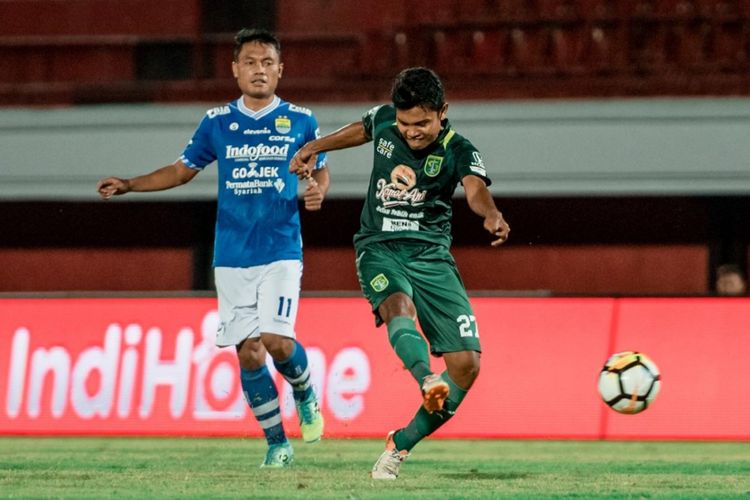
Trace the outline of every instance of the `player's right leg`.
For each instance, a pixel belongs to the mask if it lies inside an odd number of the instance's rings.
[[[411,451],[418,443],[444,425],[451,419],[462,402],[478,373],[479,369],[479,353],[474,351],[464,351],[453,353],[445,353],[446,363],[448,369],[440,375],[441,379],[449,385],[449,393],[441,409],[430,412],[426,410],[424,406],[420,407],[411,421],[403,428],[389,433],[386,444],[386,449],[373,467],[371,475],[375,479],[396,479],[399,473],[401,463],[408,457]]]
[[[220,323],[215,343],[221,347],[235,345],[238,355],[242,390],[246,400],[262,429],[269,447],[261,467],[287,467],[293,463],[293,450],[285,435],[281,417],[278,393],[275,384],[265,363],[266,349],[260,341],[260,335],[257,300],[257,288],[259,281],[258,268],[216,268],[215,273]]]
[[[424,245],[405,245],[390,242],[370,244],[357,250],[358,255],[356,263],[361,288],[373,308],[377,324],[386,323],[390,343],[403,364],[420,386],[423,396],[423,404],[428,411],[439,410],[448,393],[449,387],[440,377],[431,371],[428,344],[416,325],[417,312],[412,298],[413,290],[410,276],[404,273],[405,264],[414,258],[413,253],[420,252]]]
[[[294,456],[292,447],[286,437],[283,426],[277,389],[268,369],[265,363],[266,351],[259,339],[247,339],[237,346],[238,356],[240,361],[241,383],[245,398],[263,431],[269,447],[261,467],[267,467],[280,468],[292,465]]]

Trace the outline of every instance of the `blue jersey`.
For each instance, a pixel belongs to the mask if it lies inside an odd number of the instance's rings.
[[[199,170],[216,160],[218,164],[218,201],[213,264],[216,267],[246,267],[267,264],[278,260],[301,259],[302,255],[298,201],[298,178],[289,171],[289,161],[303,145],[319,136],[317,121],[311,111],[274,97],[274,101],[262,110],[254,111],[244,105],[242,98],[223,106],[209,110],[179,159],[188,167]],[[319,155],[316,169],[325,165],[325,155]]]

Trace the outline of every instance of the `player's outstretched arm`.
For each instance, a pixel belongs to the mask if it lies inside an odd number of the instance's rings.
[[[484,218],[484,228],[498,239],[491,242],[491,246],[498,246],[504,243],[509,236],[510,228],[500,212],[497,208],[491,195],[484,181],[479,177],[472,175],[463,177],[462,182],[467,197],[467,201],[472,211]]]
[[[320,138],[307,143],[295,154],[290,163],[290,172],[294,173],[301,179],[309,177],[313,171],[318,153],[323,152],[344,149],[361,145],[371,140],[366,134],[364,126],[361,122],[354,122]]]
[[[139,176],[129,179],[123,179],[115,177],[109,177],[101,179],[97,184],[97,190],[101,198],[106,200],[111,198],[112,196],[125,194],[131,191],[142,192],[164,190],[172,188],[189,182],[199,171],[186,166],[182,161],[179,160],[174,163],[161,168],[143,176]]]
[[[305,209],[309,211],[313,211],[320,210],[329,186],[330,181],[329,176],[329,172],[327,167],[322,167],[324,168],[314,170],[311,176],[308,180],[307,185],[303,194]]]

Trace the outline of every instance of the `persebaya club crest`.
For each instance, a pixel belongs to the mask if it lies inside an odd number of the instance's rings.
[[[438,175],[441,169],[443,157],[434,155],[430,155],[425,159],[424,170],[425,174],[430,177],[434,177]]]
[[[371,287],[377,292],[381,292],[387,288],[389,284],[387,277],[382,273],[374,277],[370,282]]]

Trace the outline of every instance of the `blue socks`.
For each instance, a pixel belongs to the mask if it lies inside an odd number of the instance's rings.
[[[313,393],[310,378],[310,373],[307,356],[304,347],[293,338],[294,347],[290,357],[281,362],[274,360],[274,365],[278,371],[289,383],[292,387],[295,401],[300,402],[306,401]]]
[[[265,365],[258,369],[250,371],[240,368],[241,376],[241,383],[244,395],[263,431],[269,445],[282,443],[287,441],[283,427],[277,389],[268,369]]]

